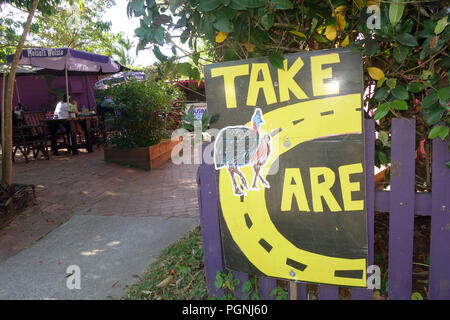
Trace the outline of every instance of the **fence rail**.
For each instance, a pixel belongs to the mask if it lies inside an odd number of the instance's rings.
[[[364,120],[365,140],[367,230],[368,236],[368,265],[374,264],[374,211],[389,212],[389,240],[388,299],[411,299],[412,285],[414,215],[431,216],[431,237],[429,283],[429,299],[450,299],[450,170],[445,165],[450,159],[447,143],[437,138],[432,141],[432,193],[415,193],[415,119],[393,119],[391,141],[391,170],[390,191],[374,191],[375,127],[373,120]],[[219,223],[216,180],[214,165],[202,164],[199,168],[197,181],[203,243],[206,280],[209,294],[215,296],[224,296],[224,290],[215,288],[214,281],[218,270],[224,270]],[[260,277],[258,286],[261,299],[275,299],[269,295],[276,286],[276,279]],[[339,300],[339,288],[334,286],[318,285],[318,298],[322,300]],[[373,290],[353,288],[352,293],[353,300],[372,299]],[[298,283],[296,296],[300,300],[305,300],[307,296],[306,284]],[[241,272],[233,272],[235,277],[240,279],[241,284],[248,280],[249,275]],[[235,291],[236,298],[244,298],[241,288],[237,287]]]

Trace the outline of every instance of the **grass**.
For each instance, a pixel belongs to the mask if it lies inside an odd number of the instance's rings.
[[[139,278],[138,282],[132,285],[123,299],[130,300],[202,300],[208,298],[204,273],[203,256],[203,252],[200,227],[196,227],[193,231],[185,235],[183,238],[164,249],[156,261],[150,265],[146,273]]]

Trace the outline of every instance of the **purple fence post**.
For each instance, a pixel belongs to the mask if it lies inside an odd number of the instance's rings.
[[[321,300],[339,300],[339,287],[334,286],[320,285],[318,287],[318,299]]]
[[[389,263],[388,285],[389,289],[388,298],[410,300],[412,289],[412,267],[414,220],[415,188],[415,119],[400,119],[394,118],[392,122],[391,155],[391,174],[390,183],[391,187],[390,196],[389,233]]]
[[[233,271],[233,277],[240,280],[240,284],[239,285],[235,287],[234,296],[238,299],[243,300],[247,292],[242,292],[242,284],[249,280],[249,276],[248,274],[243,272]]]
[[[368,265],[373,265],[374,249],[374,217],[375,195],[374,177],[375,145],[375,126],[374,121],[372,119],[364,121],[365,139],[365,159],[366,181],[366,201],[367,223],[368,247]],[[357,289],[352,289],[352,300],[373,300],[373,290],[355,288]]]
[[[450,161],[450,154],[448,151],[447,143],[439,138],[433,139],[432,160],[432,205],[431,228],[430,268],[429,283],[429,299],[438,300],[450,299],[450,225],[450,169],[445,166],[445,162]]]
[[[197,181],[199,186],[198,193],[198,198],[200,213],[200,218],[204,257],[205,274],[207,287],[209,294],[213,296],[224,296],[224,290],[216,288],[214,284],[217,271],[223,271],[223,262],[219,221],[217,198],[217,194],[216,179],[214,165],[201,164],[198,170]]]
[[[258,283],[259,289],[259,295],[261,300],[275,300],[277,296],[270,296],[271,291],[276,288],[276,280],[262,276],[260,276],[259,279]]]

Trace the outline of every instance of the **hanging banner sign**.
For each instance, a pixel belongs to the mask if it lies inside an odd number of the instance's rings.
[[[66,55],[67,53],[67,49],[55,49],[42,48],[38,49],[32,49],[24,50],[22,53],[24,57],[61,57]]]
[[[288,54],[284,56],[283,69],[277,69],[265,58],[232,61],[205,66],[206,93],[209,113],[219,119],[211,126],[220,130],[214,141],[214,163],[217,175],[218,198],[223,252],[226,267],[232,270],[282,279],[347,286],[366,287],[367,238],[366,227],[364,142],[362,127],[362,55],[352,53],[348,48]]]

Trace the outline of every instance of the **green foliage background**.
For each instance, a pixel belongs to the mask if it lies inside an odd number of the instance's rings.
[[[110,126],[114,134],[110,140],[111,144],[120,148],[147,147],[159,143],[161,139],[170,137],[170,133],[171,122],[173,118],[169,116],[175,111],[176,107],[173,102],[182,98],[182,94],[177,88],[162,81],[156,81],[148,77],[145,81],[139,81],[134,79],[109,88],[106,93],[114,101],[111,105],[115,112],[111,116]]]

